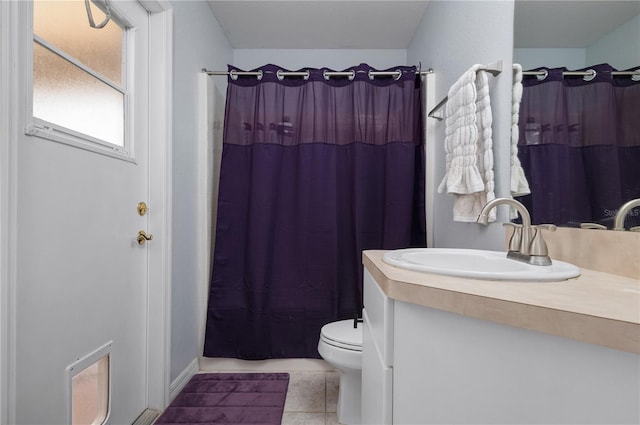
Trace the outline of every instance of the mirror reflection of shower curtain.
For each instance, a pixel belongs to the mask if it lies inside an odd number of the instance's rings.
[[[204,346],[204,356],[249,359],[286,358],[319,358],[317,347],[321,325],[335,320],[351,318],[362,311],[362,251],[368,249],[391,249],[413,246],[425,246],[424,189],[424,145],[419,77],[415,67],[396,67],[402,71],[400,77],[369,78],[370,66],[363,64],[353,68],[354,78],[324,78],[322,69],[310,69],[308,78],[278,77],[278,67],[269,64],[261,68],[262,78],[239,76],[228,80],[215,245]]]
[[[529,75],[523,79],[523,94],[520,109],[518,154],[531,189],[531,194],[518,199],[530,210],[533,223],[548,223],[577,226],[581,223],[598,223],[611,228],[616,211],[626,201],[640,196],[640,81],[635,81],[629,76],[612,76],[611,71],[618,71],[605,63],[580,70],[594,69],[598,74],[590,82],[579,76],[563,76],[564,68],[538,68],[531,71],[548,70],[548,76],[543,81]],[[635,221],[640,224],[640,216]]]

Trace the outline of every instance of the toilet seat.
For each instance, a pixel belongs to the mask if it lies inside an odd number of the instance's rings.
[[[335,322],[329,323],[323,326],[321,330],[321,340],[327,344],[338,348],[360,352],[362,351],[362,340],[363,336],[362,323],[358,323],[358,328],[353,328],[354,320],[342,320]]]

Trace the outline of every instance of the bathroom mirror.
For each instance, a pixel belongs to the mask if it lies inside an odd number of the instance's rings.
[[[531,111],[532,92],[528,92],[527,107],[522,102],[519,130],[519,152],[525,173],[544,174],[551,183],[540,190],[539,178],[530,183],[532,194],[518,198],[530,209],[534,223],[551,223],[563,226],[600,228],[612,228],[615,215],[624,202],[640,197],[640,120],[637,115],[640,108],[640,82],[633,83],[633,92],[627,91],[623,107],[618,103],[610,108],[612,95],[602,94],[587,99],[564,101],[558,97],[545,99],[537,108],[547,110],[555,108],[568,117],[566,121],[544,119]],[[516,0],[514,23],[514,62],[521,64],[524,71],[542,68],[565,68],[569,70],[586,70],[601,64],[607,64],[619,71],[640,68],[640,1],[538,1]],[[626,228],[640,225],[640,208],[635,208],[627,214]],[[568,85],[582,85],[583,76],[562,77],[562,70],[558,70],[560,76],[555,83],[561,86],[564,77],[574,80]],[[567,145],[556,151],[555,141],[556,134],[562,134]],[[620,136],[616,146],[610,140],[612,133]],[[611,157],[605,147],[600,145],[608,145],[609,150],[621,150]],[[572,181],[577,172],[582,174],[584,181]],[[602,78],[610,68],[597,68],[603,70],[598,78]],[[596,114],[592,108],[603,99]],[[603,179],[603,175],[615,175],[616,179]],[[545,147],[550,149],[545,155],[538,155]],[[630,77],[616,76],[618,82]],[[576,147],[585,148],[580,153]],[[535,96],[543,96],[539,90]],[[601,125],[593,124],[601,119]]]

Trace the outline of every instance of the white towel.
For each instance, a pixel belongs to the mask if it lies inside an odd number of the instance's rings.
[[[445,137],[446,173],[438,188],[438,193],[446,192],[454,195],[453,221],[475,222],[483,206],[489,201],[495,198],[494,184],[492,140],[492,121],[487,72],[480,70],[481,65],[474,65],[453,84],[448,93],[448,100],[446,106]],[[490,213],[489,221],[495,221],[495,208]]]
[[[521,65],[516,63],[513,67],[512,111],[511,136],[511,146],[510,191],[512,197],[521,196],[529,194],[530,190],[525,174],[518,157],[519,124],[519,113],[523,90],[522,81],[522,69]],[[511,208],[510,217],[512,219],[517,218],[518,214],[514,208]]]
[[[519,119],[519,113],[523,90],[522,81],[522,68],[520,64],[513,64],[512,116],[511,135],[511,196],[522,196],[530,193],[530,189],[520,162],[518,156],[518,149],[519,129],[518,125]]]

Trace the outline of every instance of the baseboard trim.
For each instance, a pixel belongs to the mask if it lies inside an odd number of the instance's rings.
[[[133,423],[132,425],[149,425],[153,424],[156,419],[158,418],[159,414],[160,413],[156,410],[150,409],[146,409]]]
[[[198,358],[195,358],[179,375],[170,385],[170,401],[172,401],[180,392],[189,381],[199,370]]]

